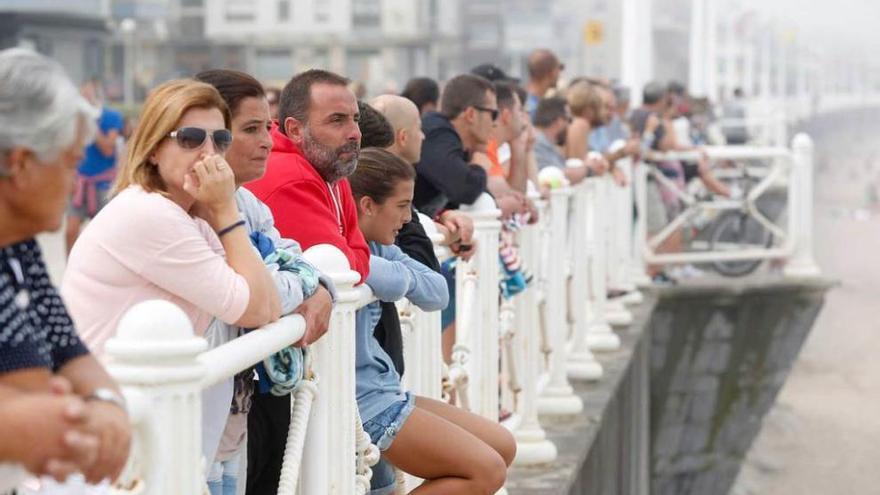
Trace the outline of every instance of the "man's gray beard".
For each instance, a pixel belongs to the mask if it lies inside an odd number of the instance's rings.
[[[351,175],[356,170],[359,149],[350,145],[345,145],[335,150],[320,143],[312,138],[307,127],[303,136],[303,143],[301,148],[304,156],[318,172],[325,181],[332,184],[343,178]],[[354,155],[352,159],[347,161],[339,161],[338,156],[344,152],[353,152]]]

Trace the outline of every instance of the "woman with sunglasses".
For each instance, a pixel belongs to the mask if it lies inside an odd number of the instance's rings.
[[[213,318],[242,327],[259,327],[277,319],[280,313],[279,296],[271,277],[249,239],[234,198],[235,178],[223,155],[232,142],[229,109],[216,89],[207,84],[190,80],[178,80],[166,82],[152,91],[144,106],[139,125],[129,143],[128,158],[113,187],[113,198],[86,228],[72,249],[61,290],[84,340],[99,357],[107,340],[114,335],[120,318],[131,306],[149,299],[165,299],[179,306],[188,316],[197,335],[203,335]]]

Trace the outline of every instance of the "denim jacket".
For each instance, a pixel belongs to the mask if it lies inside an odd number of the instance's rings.
[[[356,395],[362,421],[368,421],[399,400],[404,398],[399,376],[389,356],[380,346],[373,333],[381,314],[380,302],[393,302],[405,297],[414,304],[425,311],[436,311],[446,308],[449,298],[446,282],[440,274],[407,256],[396,245],[381,245],[370,241],[370,273],[365,283],[372,289],[377,300],[356,312]]]

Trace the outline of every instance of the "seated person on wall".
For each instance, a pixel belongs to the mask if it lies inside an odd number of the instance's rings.
[[[81,340],[61,298],[51,282],[36,237],[38,233],[59,230],[77,167],[94,132],[95,112],[81,96],[58,63],[25,49],[0,50],[0,139],[0,331],[0,463],[17,463],[36,475],[48,474],[61,480],[78,471],[91,483],[118,477],[128,457],[131,433],[125,403],[116,384]],[[20,470],[8,464],[0,464],[0,493],[15,487],[23,479]],[[100,299],[89,299],[92,306]]]
[[[281,237],[274,225],[274,220],[269,208],[241,185],[264,176],[272,141],[270,136],[271,122],[268,96],[259,82],[249,75],[241,72],[221,69],[201,72],[194,78],[216,88],[230,109],[233,140],[225,155],[235,179],[235,200],[252,241],[256,240],[262,252],[270,252],[269,259],[274,259],[272,274],[280,298],[282,314],[301,314],[306,321],[306,333],[296,346],[306,346],[316,341],[327,331],[332,307],[332,283],[302,257],[302,251],[297,241]],[[203,392],[203,428],[202,432],[203,452],[209,463],[208,482],[212,495],[235,495],[239,465],[243,460],[249,413],[255,391],[254,368],[249,368],[232,378]],[[215,319],[205,334],[213,348],[244,333],[245,329]],[[272,399],[289,403],[290,390],[267,382],[261,389],[271,388]],[[257,444],[263,429],[256,429],[249,433]]]
[[[372,333],[381,311],[377,301],[358,311],[356,317],[356,388],[358,406],[366,432],[388,462],[406,472],[425,480],[417,491],[424,494],[469,493],[494,493],[504,485],[507,467],[514,458],[516,445],[511,434],[500,425],[474,414],[435,400],[414,396],[401,388],[400,377]],[[426,311],[435,311],[447,306],[448,294],[443,277],[424,265],[408,257],[393,243],[399,229],[410,220],[415,174],[411,165],[384,150],[372,148],[361,151],[359,166],[351,177],[352,189],[357,203],[359,224],[371,249],[370,274],[366,281],[380,301],[390,302],[405,297]],[[373,494],[396,493],[396,481],[389,465],[375,480]]]

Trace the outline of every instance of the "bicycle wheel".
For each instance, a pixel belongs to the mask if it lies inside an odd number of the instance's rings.
[[[710,239],[710,251],[738,251],[750,248],[766,248],[772,245],[772,233],[763,227],[760,223],[750,216],[741,212],[728,212],[718,219],[712,231]],[[734,277],[740,277],[750,274],[762,264],[763,260],[739,260],[735,261],[717,261],[712,263],[712,268],[723,276]]]

